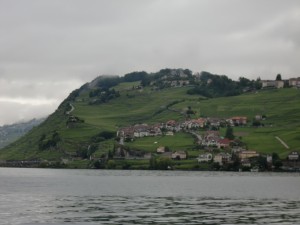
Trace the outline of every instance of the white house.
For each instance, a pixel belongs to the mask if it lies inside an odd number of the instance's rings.
[[[186,159],[187,157],[187,155],[185,151],[177,151],[173,153],[172,154],[172,159]]]
[[[297,161],[299,158],[299,153],[296,151],[291,152],[288,156],[288,160],[293,161]]]
[[[284,86],[284,81],[280,80],[263,80],[261,81],[262,85],[262,88],[283,88]]]
[[[223,165],[231,161],[231,155],[228,153],[220,153],[216,155],[215,154],[214,161],[215,162],[219,163],[219,165]]]
[[[163,146],[161,146],[157,148],[157,153],[164,153],[165,151],[165,147]]]
[[[293,78],[289,79],[289,86],[296,87],[298,87],[299,89],[300,85],[300,77],[296,78]]]
[[[204,154],[200,154],[197,159],[198,161],[198,163],[207,162],[211,161],[213,159],[213,155],[210,153],[206,153]]]

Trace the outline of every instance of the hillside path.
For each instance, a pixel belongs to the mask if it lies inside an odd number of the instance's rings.
[[[196,132],[191,131],[190,133],[194,135],[197,139],[197,143],[200,144],[202,143],[202,136],[201,135],[196,133]]]
[[[289,149],[289,146],[281,139],[277,136],[275,138],[287,149]]]
[[[70,103],[68,104],[71,106],[71,110],[65,113],[68,115],[73,111],[74,111],[75,107]]]

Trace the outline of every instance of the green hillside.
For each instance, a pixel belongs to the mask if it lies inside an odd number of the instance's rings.
[[[95,80],[74,91],[70,95],[48,119],[39,126],[34,128],[27,134],[19,140],[0,150],[0,160],[38,160],[59,161],[66,158],[74,164],[78,163],[79,167],[84,167],[89,163],[84,160],[92,156],[96,158],[104,158],[113,151],[117,143],[115,136],[118,129],[140,123],[152,124],[165,122],[169,120],[184,121],[187,116],[186,112],[189,107],[196,113],[191,118],[206,117],[228,118],[235,116],[245,116],[249,119],[246,127],[234,127],[234,135],[247,144],[248,149],[267,154],[277,153],[281,158],[285,158],[291,150],[300,150],[300,90],[291,88],[252,91],[239,95],[227,97],[207,98],[200,95],[187,93],[194,87],[190,85],[183,85],[179,87],[173,87],[155,88],[150,85],[140,86],[141,82],[137,76],[130,82],[121,80],[106,87],[99,85],[102,81]],[[152,137],[140,138],[133,142],[125,143],[125,147],[144,152],[155,152],[157,147],[155,142],[170,147],[174,150],[184,150],[188,151],[190,159],[197,157],[200,151],[191,134],[181,132],[169,137]],[[252,127],[252,119],[257,115],[264,115],[267,119],[263,121],[264,127]],[[290,148],[286,149],[275,137],[279,136]],[[134,169],[134,163],[141,164],[147,168],[148,161],[146,160],[132,163]],[[221,128],[221,133],[225,134],[225,128]]]

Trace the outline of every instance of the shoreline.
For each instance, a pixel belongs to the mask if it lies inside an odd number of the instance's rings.
[[[137,170],[144,171],[180,171],[203,172],[222,172],[245,173],[290,173],[288,172],[295,173],[300,173],[300,168],[297,167],[293,168],[292,167],[286,168],[277,169],[269,170],[255,170],[251,171],[251,169],[247,170],[241,170],[243,169],[235,170],[227,170],[223,169],[215,170],[204,169],[199,168],[199,169],[195,168],[191,169],[178,169],[174,168],[168,169],[154,169],[139,167],[141,168],[130,168],[126,169],[118,168],[99,168],[84,166],[75,166],[71,164],[61,164],[61,162],[55,161],[47,162],[47,163],[43,161],[41,162],[35,161],[35,163],[30,162],[30,164],[25,161],[13,161],[15,162],[0,163],[0,168],[17,168],[40,169],[63,169],[74,170],[78,169],[87,170],[95,170],[126,171],[139,171]]]

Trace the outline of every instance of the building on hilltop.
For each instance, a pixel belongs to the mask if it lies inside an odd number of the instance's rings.
[[[263,80],[261,81],[262,85],[262,88],[283,88],[284,86],[284,81],[282,80]]]
[[[293,87],[300,88],[300,77],[296,78],[293,78],[289,79],[289,86]]]

